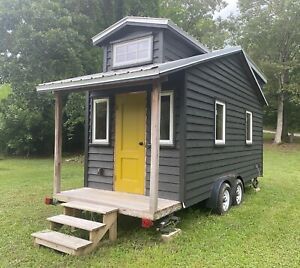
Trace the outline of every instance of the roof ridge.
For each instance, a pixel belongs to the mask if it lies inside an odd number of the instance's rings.
[[[120,28],[128,23],[132,24],[136,24],[140,23],[145,25],[146,24],[152,25],[155,24],[167,27],[172,31],[176,33],[180,36],[187,41],[193,46],[202,52],[206,53],[210,51],[207,47],[200,42],[195,37],[184,30],[175,23],[169,18],[144,17],[142,16],[127,16],[113,24],[99,33],[92,37],[93,44],[96,45],[100,43]]]

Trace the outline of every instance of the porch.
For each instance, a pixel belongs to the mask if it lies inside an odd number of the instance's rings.
[[[113,176],[106,173],[110,164],[106,162],[101,166],[97,167],[97,172],[93,170],[92,175],[107,182],[111,180],[114,185],[113,190],[108,191],[105,187],[97,191],[98,187],[77,189],[69,191],[61,192],[62,143],[62,116],[63,112],[62,97],[67,91],[53,90],[55,97],[55,136],[53,190],[53,197],[63,202],[73,200],[78,200],[105,205],[110,205],[121,209],[120,213],[141,218],[156,219],[160,218],[180,208],[177,201],[167,200],[158,198],[159,179],[160,127],[160,94],[162,81],[166,81],[166,78],[158,78],[151,81],[147,80],[143,84],[139,81],[139,87],[146,86],[150,87],[150,107],[151,121],[149,126],[151,135],[150,143],[146,144],[146,128],[140,129],[132,127],[135,125],[141,126],[146,123],[146,93],[142,93],[133,91],[126,92],[126,95],[122,94],[115,95],[115,103],[123,108],[116,109],[114,116],[116,120],[113,140],[113,144],[109,139],[110,132],[109,125],[114,125],[110,121],[110,110],[109,99],[113,97],[102,98],[99,103],[102,104],[102,100],[106,100],[105,109],[101,110],[107,114],[98,118],[105,118],[106,124],[100,127],[107,128],[101,132],[99,139],[96,133],[96,121],[88,122],[89,116],[86,116],[86,125],[92,125],[92,137],[88,136],[88,126],[85,129],[86,138],[85,151],[85,181],[89,175],[86,173],[88,169],[88,146],[92,144],[100,147],[113,148],[114,152],[113,164],[114,168]],[[151,150],[149,173],[150,180],[149,185],[149,196],[143,196],[146,192],[146,149],[148,145]],[[125,85],[130,84],[123,81],[112,88],[106,85],[100,85],[104,88],[96,88],[97,93],[105,90],[107,94],[116,87],[121,92]],[[92,102],[93,112],[93,120],[96,120],[96,106],[99,99],[97,96],[96,102]],[[92,90],[91,85],[78,89],[80,91]],[[128,118],[128,122],[122,122],[123,118]],[[88,101],[92,98],[88,93]],[[88,104],[85,112],[89,112]],[[101,135],[105,132],[105,140]],[[89,187],[86,182],[84,187]],[[134,89],[136,84],[132,84]],[[134,111],[133,107],[138,107]],[[73,89],[68,92],[74,92]],[[137,118],[132,115],[138,115]],[[104,108],[99,105],[100,109]]]
[[[152,220],[156,220],[168,215],[182,208],[182,204],[178,201],[170,200],[159,198],[157,200],[157,208],[155,212],[150,212],[149,208],[150,198],[149,196],[127,193],[123,192],[109,191],[91,188],[79,188],[60,192],[54,195],[54,198],[61,202],[79,201],[87,203],[102,205],[118,208],[118,213],[121,214],[140,218],[144,218]]]

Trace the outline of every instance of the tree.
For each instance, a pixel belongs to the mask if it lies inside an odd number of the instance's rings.
[[[53,129],[53,99],[51,94],[37,94],[35,88],[37,84],[71,77],[100,72],[102,63],[102,54],[100,49],[92,46],[90,38],[125,15],[157,15],[158,9],[158,1],[134,0],[123,1],[117,0],[50,0],[0,0],[0,83],[7,82],[12,85],[12,94],[0,104],[0,146],[7,152],[17,154],[48,153],[52,151]],[[64,148],[69,143],[75,141],[78,136],[78,130],[83,130],[84,118],[84,95],[71,94],[64,99],[66,105],[64,110],[65,132]],[[83,146],[83,139],[79,146]]]
[[[51,81],[96,72],[101,64],[101,57],[98,49],[91,46],[90,38],[96,32],[95,22],[97,22],[97,1],[67,1],[7,0],[0,0],[0,63],[0,75],[1,79],[10,83],[12,87],[12,92],[8,98],[1,103],[0,114],[1,121],[0,130],[0,141],[8,153],[25,154],[48,152],[52,151],[53,105],[52,95],[37,94],[34,87],[41,82]]]
[[[222,8],[226,5],[225,1],[221,0],[188,0],[184,1],[178,0],[161,0],[160,5],[160,16],[172,19],[176,24],[195,37],[202,43],[212,49],[221,48],[224,46],[224,42],[227,38],[227,34],[228,34],[226,30],[227,26],[226,21],[221,20],[220,18],[215,20],[213,17],[214,13]]]
[[[239,0],[240,15],[234,21],[238,35],[235,41],[243,46],[254,60],[259,64],[267,75],[268,79],[268,84],[266,88],[267,97],[276,98],[277,121],[276,126],[276,133],[274,142],[278,144],[282,142],[284,126],[289,127],[286,121],[288,117],[284,116],[285,110],[285,106],[292,100],[299,102],[299,75],[299,52],[300,34],[299,30],[300,26],[300,2],[297,0],[257,0],[253,1],[247,0]],[[271,104],[275,102],[271,101]]]
[[[9,83],[13,89],[9,97],[0,103],[0,146],[10,153],[19,154],[48,153],[52,151],[53,131],[53,98],[51,94],[36,94],[35,86],[40,83],[94,73],[101,72],[102,54],[100,49],[92,46],[90,38],[126,15],[147,16],[159,16],[171,18],[180,26],[211,48],[222,47],[227,34],[224,30],[224,22],[220,20],[213,20],[213,13],[224,5],[224,0],[189,0],[185,1],[173,0],[129,0],[125,1],[117,0],[0,0],[0,83]],[[65,108],[64,113],[64,138],[64,149],[73,141],[80,147],[84,143],[77,140],[79,130],[83,135],[84,115],[84,95],[71,94],[64,97]]]

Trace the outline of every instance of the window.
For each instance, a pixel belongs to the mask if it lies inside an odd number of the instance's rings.
[[[217,101],[215,103],[215,144],[225,144],[225,122],[226,120],[225,103],[224,103]]]
[[[142,38],[133,40],[114,44],[113,47],[113,67],[118,67],[126,65],[130,65],[139,63],[144,62],[148,62],[152,60],[152,56],[153,40],[152,36]]]
[[[173,96],[173,92],[167,91],[169,92],[162,92],[161,95],[161,108],[160,129],[160,144],[165,145],[172,145],[173,143],[173,104],[174,100]]]
[[[252,124],[252,112],[246,111],[246,143],[248,144],[252,144],[252,131],[253,133]]]
[[[95,99],[93,102],[93,126],[92,139],[93,143],[104,144],[108,144],[109,140],[109,100],[110,99],[107,98],[103,99]]]

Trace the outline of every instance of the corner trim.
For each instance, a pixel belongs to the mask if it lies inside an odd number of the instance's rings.
[[[88,187],[88,160],[89,142],[89,108],[90,108],[89,104],[90,98],[90,94],[88,90],[85,95],[86,95],[85,116],[85,133],[84,152],[84,158],[85,156],[84,163],[84,187]]]

